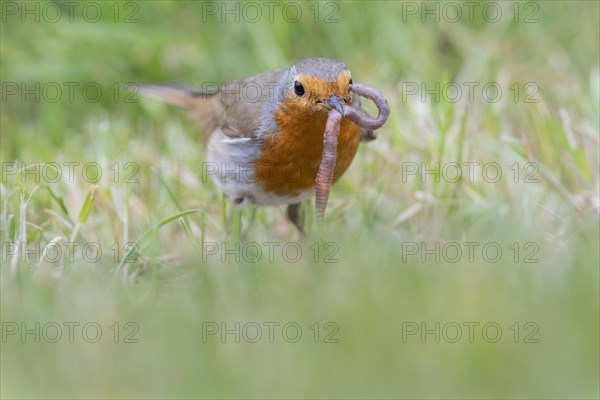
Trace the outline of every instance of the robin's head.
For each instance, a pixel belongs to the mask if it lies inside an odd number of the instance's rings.
[[[290,68],[284,92],[284,101],[287,105],[304,114],[311,114],[315,113],[326,114],[332,109],[336,109],[343,115],[343,105],[352,105],[353,98],[350,90],[352,85],[351,73],[343,63],[332,59],[324,58],[310,58],[298,62]]]

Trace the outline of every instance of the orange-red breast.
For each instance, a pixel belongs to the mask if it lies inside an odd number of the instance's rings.
[[[179,87],[150,85],[141,87],[141,92],[187,109],[190,115],[209,136],[206,159],[215,184],[238,206],[250,203],[262,206],[288,205],[288,218],[303,232],[299,209],[300,203],[314,196],[315,180],[322,156],[325,124],[330,110],[335,108],[343,115],[343,105],[361,109],[359,97],[352,94],[352,74],[342,62],[327,58],[311,58],[297,62],[289,69],[266,72],[243,80],[234,81],[206,91],[198,91]],[[339,134],[334,182],[340,178],[354,158],[360,141],[375,139],[375,133],[362,128],[347,118],[342,118]]]

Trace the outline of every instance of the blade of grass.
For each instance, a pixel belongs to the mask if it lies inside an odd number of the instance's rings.
[[[170,199],[175,206],[178,212],[182,212],[182,207],[167,183],[164,179],[163,175],[158,171],[157,175],[159,179],[159,183],[164,187]],[[182,218],[182,222],[184,230],[191,243],[197,248],[199,248],[195,237],[193,234],[188,217],[186,216]]]
[[[177,213],[166,218],[153,225],[144,231],[129,249],[119,264],[115,272],[115,274],[119,272],[129,258],[139,247],[142,242],[147,236],[156,231],[165,225],[173,221],[191,214],[202,211],[203,210],[197,209],[189,210]]]
[[[10,270],[12,274],[15,274],[17,271],[18,260],[19,256],[27,247],[27,242],[26,225],[27,227],[26,213],[28,204],[35,191],[39,188],[38,184],[32,191],[25,202],[25,197],[22,191],[20,195],[19,210],[19,225],[18,232],[19,230],[17,241],[19,248],[19,250],[15,252],[11,261]]]
[[[82,225],[86,223],[93,208],[95,193],[97,186],[93,184],[88,191],[85,198],[81,208],[75,225],[70,237],[70,241],[73,242],[76,238]]]
[[[233,243],[239,242],[241,238],[241,229],[242,209],[238,207],[233,207],[231,217],[231,236],[230,238]]]
[[[58,196],[51,188],[50,186],[47,186],[47,190],[48,190],[52,198],[53,199],[57,202],[61,210],[71,224],[73,224],[73,220],[69,214],[65,204],[62,198],[63,197]]]

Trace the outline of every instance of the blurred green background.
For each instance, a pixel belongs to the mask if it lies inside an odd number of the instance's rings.
[[[344,1],[269,3],[158,1],[130,2],[3,2],[0,42],[1,104],[1,310],[0,395],[4,398],[589,398],[599,397],[599,81],[599,3],[594,1],[475,2],[474,9],[458,1],[459,16],[445,2]],[[241,238],[231,238],[224,222],[231,211],[210,180],[202,179],[202,137],[181,111],[128,93],[129,83],[174,83],[191,86],[238,79],[317,55],[339,59],[351,69],[354,80],[381,89],[393,110],[377,141],[362,146],[352,166],[332,191],[324,230],[302,240],[286,221],[283,208],[244,210]],[[497,163],[503,175],[497,183],[483,177],[454,181],[430,174],[423,178],[406,174],[407,165],[433,170],[435,163]],[[36,180],[37,163],[99,163],[103,176],[90,183],[76,167],[73,179]],[[479,83],[470,102],[464,90],[459,101],[423,92],[453,83]],[[49,243],[78,243],[71,262],[64,251],[56,262],[35,259]],[[304,251],[296,263],[277,252],[274,260],[267,259],[266,241],[282,247],[296,243]],[[237,241],[241,261],[210,254],[206,244],[236,249]],[[102,328],[102,336],[95,344],[83,337],[80,328],[91,321]],[[279,329],[292,321],[303,329],[299,341],[290,343]],[[479,89],[493,81],[503,90],[497,102],[487,100]],[[489,242],[501,248],[502,256],[495,263],[483,257],[480,248]],[[208,329],[225,323],[228,330],[240,325],[238,344],[233,334],[206,336]],[[456,262],[439,249],[456,242],[465,250]],[[92,263],[81,250],[86,243],[97,243],[102,253]],[[55,323],[62,327],[62,337],[55,344],[49,341]],[[473,261],[469,259],[464,243],[479,242]],[[252,344],[253,330],[252,321],[262,327],[262,339]],[[483,325],[500,326],[502,335],[494,343],[494,328],[483,334]],[[71,343],[65,321],[80,324]],[[280,323],[272,342],[268,339],[268,322]],[[252,262],[256,248],[247,244],[256,242],[264,252],[258,262]],[[14,174],[12,163],[35,172]],[[127,242],[136,242],[136,251],[126,258]],[[39,332],[40,342],[33,333],[21,337],[22,327]],[[23,242],[33,251],[12,253]],[[477,324],[471,341],[466,323]],[[463,334],[453,343],[455,323]],[[422,250],[434,249],[440,260]],[[335,344],[324,340],[333,331]]]

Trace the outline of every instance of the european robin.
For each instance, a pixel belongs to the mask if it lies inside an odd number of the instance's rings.
[[[352,93],[353,83],[351,73],[342,62],[326,58],[311,58],[297,62],[288,69],[270,71],[242,80],[232,82],[201,91],[181,87],[149,85],[140,87],[141,92],[186,109],[208,137],[206,159],[215,184],[239,207],[249,203],[261,206],[274,206],[286,204],[288,217],[300,231],[304,232],[299,204],[315,195],[315,182],[323,154],[325,125],[330,111],[335,110],[343,116],[348,107],[361,111],[360,99]],[[360,126],[350,118],[340,118],[333,181],[339,179],[350,165],[357,151],[359,142],[376,138],[376,132]]]

